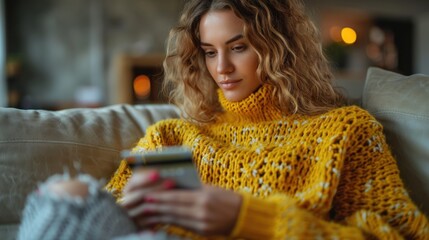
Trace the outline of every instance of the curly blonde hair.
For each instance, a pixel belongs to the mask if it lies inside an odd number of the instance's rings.
[[[331,70],[323,52],[318,31],[304,11],[303,3],[299,0],[190,0],[185,6],[178,25],[171,30],[167,44],[167,55],[163,63],[164,71],[164,86],[170,93],[170,100],[180,108],[185,119],[198,123],[207,123],[214,120],[217,113],[222,111],[217,94],[217,86],[206,68],[204,54],[200,46],[199,31],[199,24],[203,15],[210,11],[230,9],[240,18],[244,21],[244,36],[249,39],[259,58],[259,66],[257,71],[262,81],[275,87],[273,94],[277,108],[286,113],[296,113],[312,115],[322,113],[344,104],[344,97],[333,87]]]

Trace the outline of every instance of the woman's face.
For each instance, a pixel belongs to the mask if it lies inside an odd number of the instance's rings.
[[[230,10],[224,10],[220,11],[210,11],[201,18],[199,30],[200,34],[200,43],[205,55],[205,63],[210,74],[214,80],[223,92],[227,100],[232,102],[242,100],[258,89],[262,82],[257,74],[257,70],[259,62],[258,57],[254,49],[249,45],[249,40],[245,38],[243,34],[244,26],[244,22],[239,18]]]

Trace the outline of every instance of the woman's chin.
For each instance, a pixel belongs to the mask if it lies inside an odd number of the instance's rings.
[[[237,90],[239,89],[232,90],[228,90],[222,89],[223,95],[224,95],[226,100],[230,102],[238,102],[243,100],[250,96],[252,94],[256,92],[260,89],[261,85],[260,85],[253,89],[248,89],[245,91],[242,90],[244,89]]]
[[[241,101],[247,97],[249,95],[245,95],[233,93],[232,94],[230,93],[226,93],[224,92],[225,99],[230,102],[237,102]]]

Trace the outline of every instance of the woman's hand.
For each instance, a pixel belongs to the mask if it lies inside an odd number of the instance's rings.
[[[174,189],[174,183],[170,180],[161,180],[155,170],[134,172],[128,184],[124,190],[124,198],[122,203],[137,226],[143,229],[159,224],[170,224],[182,227],[198,233],[202,235],[226,235],[230,234],[234,227],[238,217],[242,201],[241,196],[235,192],[212,186],[204,186],[200,189],[188,190]]]

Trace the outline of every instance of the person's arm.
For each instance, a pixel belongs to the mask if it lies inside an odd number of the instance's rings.
[[[348,132],[354,133],[347,137],[347,144],[344,152],[347,156],[344,165],[340,169],[341,178],[331,210],[331,219],[318,217],[310,211],[301,207],[292,198],[282,194],[275,195],[264,199],[259,199],[245,194],[241,195],[242,203],[230,234],[234,237],[254,239],[276,239],[288,237],[307,238],[314,238],[318,236],[360,239],[372,236],[383,239],[392,239],[404,237],[418,239],[428,235],[428,221],[417,209],[406,194],[399,176],[395,161],[388,150],[380,125],[369,121],[364,121],[352,125]],[[220,212],[228,206],[219,206],[214,197],[201,198],[202,193],[209,196],[213,193],[213,189],[205,188],[204,192],[196,191],[185,192],[181,191],[167,191],[151,194],[152,203],[144,205],[164,217],[155,219],[154,222],[176,224],[194,231],[211,235],[208,231],[195,229],[195,224],[178,223],[180,219],[197,219],[202,225],[201,212]],[[170,208],[181,209],[176,206],[179,198],[186,202],[183,207],[190,211],[172,212]],[[123,163],[124,169],[115,175],[115,179],[122,179],[127,173],[127,165]],[[218,190],[216,196],[232,196],[230,192],[223,192]],[[218,225],[214,222],[207,222],[202,229]],[[198,205],[192,203],[205,198],[206,203]],[[146,144],[151,141],[142,140],[141,144]],[[380,202],[380,197],[385,200]],[[116,188],[121,190],[123,186]]]
[[[315,239],[319,238],[338,239],[365,239],[365,235],[359,228],[348,226],[325,220],[313,215],[309,210],[299,208],[294,200],[283,194],[268,197],[267,199],[259,199],[247,194],[243,194],[243,202],[241,208],[239,217],[231,236],[234,237],[249,239],[283,239],[287,238],[306,239]]]
[[[350,150],[347,154],[348,158],[345,163],[342,172],[343,176],[338,187],[336,196],[333,202],[332,213],[337,221],[345,221],[349,224],[358,225],[363,229],[370,232],[383,232],[389,226],[396,230],[404,237],[408,239],[429,239],[429,226],[427,218],[416,206],[410,198],[400,177],[396,161],[392,155],[383,133],[383,129],[381,124],[374,120],[368,120],[357,124],[356,123],[352,132],[361,133],[350,136]],[[385,224],[384,225],[374,224],[382,220]]]
[[[122,199],[123,194],[123,190],[128,181],[132,174],[132,171],[125,160],[121,160],[119,166],[107,184],[106,183],[105,189],[109,192],[118,200]],[[157,147],[165,145],[164,141],[159,133],[159,123],[151,126],[147,129],[146,134],[143,138],[140,139],[138,143],[132,150],[134,152],[144,151],[156,149]]]
[[[121,160],[120,164],[118,168],[105,187],[105,190],[110,193],[119,201],[123,196],[123,189],[128,181],[132,174],[132,172],[130,168],[125,160]]]
[[[243,202],[237,223],[232,233],[232,237],[240,237],[252,239],[277,239],[291,237],[310,239],[320,237],[344,239],[363,239],[372,237],[378,239],[427,239],[429,235],[429,227],[427,219],[416,207],[408,196],[400,178],[396,163],[389,150],[380,124],[374,121],[363,121],[352,125],[350,131],[353,135],[347,136],[348,145],[345,153],[347,157],[340,172],[341,178],[331,209],[331,219],[322,219],[309,211],[301,208],[288,196],[281,194],[264,199],[260,199],[247,195],[243,195]]]

